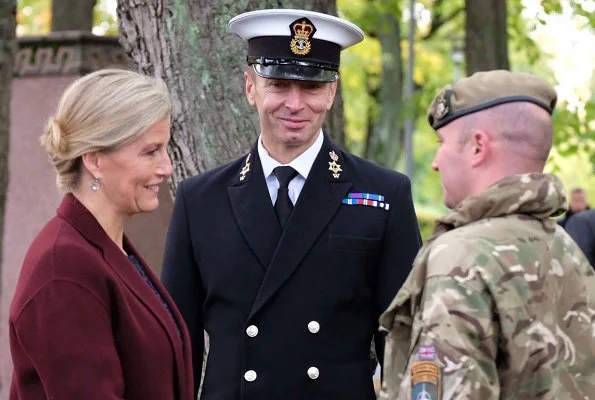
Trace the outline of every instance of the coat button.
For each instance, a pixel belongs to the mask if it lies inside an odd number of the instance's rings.
[[[310,367],[307,372],[309,378],[314,380],[318,378],[319,376],[319,372],[318,368],[314,367]]]
[[[259,331],[257,327],[254,325],[250,325],[246,330],[247,335],[252,338],[257,336]]]
[[[255,381],[257,377],[257,373],[253,370],[249,370],[245,372],[244,377],[246,381],[251,382]]]
[[[320,329],[320,324],[316,321],[312,321],[308,323],[308,330],[312,333],[318,333]]]

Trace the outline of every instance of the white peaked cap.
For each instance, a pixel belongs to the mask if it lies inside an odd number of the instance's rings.
[[[353,23],[337,17],[317,12],[292,9],[268,9],[243,13],[231,19],[229,23],[230,31],[246,41],[248,45],[247,63],[252,65],[257,74],[265,78],[306,80],[326,82],[331,82],[337,79],[340,61],[340,51],[360,42],[364,37],[363,31]]]
[[[346,20],[334,16],[312,11],[292,9],[267,9],[247,12],[232,18],[229,22],[229,27],[230,31],[247,41],[255,37],[264,36],[290,36],[291,32],[287,29],[293,21],[303,17],[308,18],[315,26],[317,30],[313,38],[335,43],[344,49],[360,42],[364,39],[364,33],[358,26]]]

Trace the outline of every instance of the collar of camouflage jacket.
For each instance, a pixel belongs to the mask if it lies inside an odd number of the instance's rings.
[[[480,220],[514,214],[525,214],[541,220],[548,225],[556,223],[550,217],[559,216],[567,210],[565,193],[562,182],[555,175],[540,173],[530,173],[526,174],[509,176],[500,180],[478,195],[466,198],[456,207],[443,217],[437,220],[430,241],[445,232],[471,223]]]
[[[382,330],[391,331],[395,326],[411,327],[418,303],[423,289],[426,273],[426,261],[431,249],[431,242],[440,235],[448,231],[483,219],[515,214],[522,214],[529,215],[540,220],[552,230],[555,230],[555,221],[550,217],[562,214],[566,209],[566,200],[563,185],[557,177],[550,174],[532,173],[506,177],[491,186],[479,195],[466,198],[454,209],[443,217],[437,220],[433,234],[417,255],[412,271],[390,306],[380,318],[380,325]]]

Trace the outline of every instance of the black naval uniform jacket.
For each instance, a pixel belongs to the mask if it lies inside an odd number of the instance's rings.
[[[281,232],[267,188],[256,148],[239,160],[184,181],[179,186],[167,239],[162,279],[186,322],[192,338],[195,389],[198,393],[203,359],[203,329],[208,333],[210,343],[201,400],[375,400],[370,362],[370,346],[373,336],[378,333],[378,317],[388,306],[407,277],[421,242],[412,200],[410,182],[406,176],[381,167],[340,150],[325,136],[322,148],[314,163],[285,229]],[[354,191],[383,195],[390,208],[341,204]],[[334,176],[331,154],[334,150],[340,171]],[[377,335],[376,347],[382,360],[383,336]]]

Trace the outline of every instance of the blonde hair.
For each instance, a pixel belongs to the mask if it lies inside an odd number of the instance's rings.
[[[55,115],[50,118],[40,139],[42,147],[46,150],[57,173],[57,187],[64,191],[72,191],[79,184],[82,168],[82,155],[89,152],[114,150],[125,144],[135,140],[153,125],[171,114],[171,102],[165,82],[131,71],[116,69],[104,69],[89,74],[73,82],[62,95]]]

